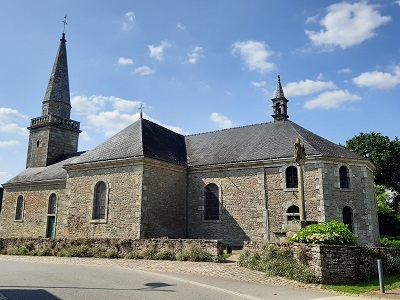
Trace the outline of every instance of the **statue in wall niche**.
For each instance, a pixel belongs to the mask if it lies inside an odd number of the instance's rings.
[[[303,165],[306,159],[306,156],[304,144],[302,146],[299,138],[296,138],[296,141],[294,145],[295,148],[294,153],[294,157],[298,165]]]

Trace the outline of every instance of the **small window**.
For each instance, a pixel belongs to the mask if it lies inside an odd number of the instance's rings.
[[[94,192],[93,211],[92,219],[105,219],[106,213],[106,184],[102,181],[101,181],[96,184]]]
[[[206,186],[205,209],[205,220],[219,220],[219,190],[217,185],[215,184],[210,184]]]
[[[289,166],[286,170],[286,188],[296,188],[298,187],[298,183],[297,168],[293,166]]]
[[[17,198],[16,209],[15,216],[15,220],[22,220],[23,218],[24,200],[23,196],[21,195]]]
[[[295,205],[293,205],[288,208],[286,214],[287,212],[287,220],[290,221],[296,221],[300,220],[299,207]]]
[[[40,140],[37,140],[36,147],[38,148],[40,145]]]
[[[51,194],[49,198],[48,209],[48,214],[56,214],[57,201],[57,197],[54,193],[52,194]]]
[[[348,170],[345,166],[341,166],[339,170],[340,184],[340,188],[349,188],[349,181]]]
[[[353,232],[353,213],[351,208],[347,206],[343,208],[343,223],[347,225],[349,229],[349,230]]]

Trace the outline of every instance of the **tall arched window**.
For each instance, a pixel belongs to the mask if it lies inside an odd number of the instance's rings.
[[[296,188],[298,187],[298,183],[297,168],[293,166],[289,166],[286,170],[286,188]]]
[[[96,184],[94,191],[93,211],[92,218],[93,219],[105,219],[106,213],[106,184],[102,181],[101,181]]]
[[[289,221],[295,221],[300,220],[299,207],[295,205],[293,205],[288,208],[286,213],[288,222]]]
[[[350,231],[353,231],[353,214],[352,209],[348,206],[347,206],[343,208],[343,223],[347,225]]]
[[[49,198],[48,207],[48,214],[56,214],[57,201],[57,197],[56,194],[52,193]]]
[[[349,179],[348,172],[349,174],[347,167],[343,166],[342,165],[339,169],[340,184],[340,188],[349,188]]]
[[[15,220],[22,220],[23,218],[24,200],[23,196],[21,194],[17,199],[15,215]]]
[[[219,190],[217,185],[212,183],[206,186],[205,208],[205,212],[204,216],[205,220],[219,220]]]

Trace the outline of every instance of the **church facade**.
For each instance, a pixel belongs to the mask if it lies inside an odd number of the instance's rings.
[[[298,169],[293,154],[295,141],[298,137],[304,145],[306,156],[302,169],[303,180],[305,220],[317,222],[337,220],[346,223],[356,236],[359,245],[380,245],[373,177],[374,166],[370,161],[313,133],[289,120],[287,101],[279,78],[275,97],[272,101],[274,112],[272,122],[252,125],[186,136],[178,134],[142,117],[132,124],[90,151],[77,152],[80,123],[69,118],[71,110],[65,35],[63,34],[43,102],[41,116],[31,120],[26,169],[3,185],[4,193],[0,216],[0,237],[97,238],[155,238],[159,237],[180,238],[219,239],[232,246],[241,246],[244,241],[279,241],[299,229],[299,208]]]

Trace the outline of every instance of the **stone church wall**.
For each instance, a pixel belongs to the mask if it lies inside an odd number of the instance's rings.
[[[206,239],[210,238],[222,240],[226,244],[233,246],[241,246],[244,240],[262,240],[266,234],[266,215],[264,193],[264,172],[263,168],[257,167],[257,168],[225,169],[205,171],[191,171],[189,174],[189,186],[188,197],[189,201],[188,214],[188,220],[189,238],[195,238]],[[220,216],[219,220],[204,220],[205,187],[211,183],[215,184],[219,187]]]
[[[326,222],[335,219],[343,222],[343,209],[346,205],[351,208],[353,213],[353,232],[357,239],[359,245],[379,245],[379,235],[377,213],[376,203],[374,191],[373,175],[371,171],[362,165],[342,163],[332,163],[326,162],[321,164],[321,169],[323,173],[323,193],[325,218]],[[340,188],[339,173],[339,167],[345,165],[349,171],[350,184],[349,188]]]
[[[57,237],[62,237],[85,238],[89,237],[104,238],[140,238],[140,216],[141,184],[143,169],[141,165],[111,166],[97,169],[77,170],[70,170],[67,185],[69,191],[68,200],[62,210],[66,213],[64,218],[60,217],[57,225],[58,231]],[[107,190],[107,195],[106,220],[92,220],[94,192],[95,185],[100,181],[106,182]]]
[[[66,199],[65,188],[65,182],[61,183],[55,184],[28,184],[22,187],[7,187],[4,196],[3,206],[0,215],[0,237],[45,237],[47,228],[48,204],[49,198],[52,193],[56,193],[58,205],[63,205]],[[22,220],[15,220],[16,206],[17,199],[21,194],[24,198],[24,207]]]
[[[287,232],[299,230],[299,225],[288,220],[289,215],[287,213],[288,208],[293,205],[298,206],[299,208],[298,193],[298,188],[286,188],[286,169],[290,166],[296,166],[295,163],[288,163],[280,166],[273,166],[265,168],[266,180],[265,186],[267,202],[269,213],[270,239],[273,241],[277,241],[281,238],[286,238]],[[303,168],[304,192],[306,219],[309,221],[316,221],[320,220],[319,181],[319,173],[315,163],[307,163]]]
[[[186,167],[178,168],[174,166],[171,168],[147,165],[144,165],[143,180],[142,202],[141,206],[142,214],[143,238],[165,237],[172,238],[181,238],[186,236],[186,223],[185,219],[186,203]]]

